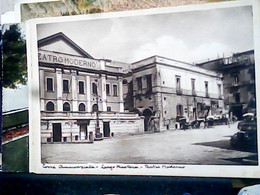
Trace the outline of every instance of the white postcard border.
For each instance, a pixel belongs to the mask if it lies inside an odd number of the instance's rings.
[[[29,168],[30,172],[50,174],[88,174],[111,175],[140,175],[175,176],[220,177],[237,177],[260,178],[260,166],[255,166],[211,165],[183,165],[175,164],[171,165],[155,164],[114,164],[102,163],[74,164],[41,164],[41,146],[40,131],[36,130],[40,128],[40,119],[39,84],[38,80],[39,76],[38,70],[37,37],[36,25],[46,23],[75,21],[122,17],[154,14],[174,12],[179,12],[201,10],[207,10],[221,8],[247,6],[253,5],[254,19],[254,23],[255,67],[260,63],[259,55],[255,55],[260,53],[260,36],[259,11],[260,3],[258,0],[252,1],[239,1],[219,3],[215,3],[174,7],[168,8],[160,8],[144,10],[130,11],[111,13],[94,14],[90,15],[70,16],[47,18],[33,19],[26,22],[27,31],[26,31],[28,63],[29,106]],[[256,68],[256,75],[256,85],[259,83],[260,69]],[[259,92],[256,86],[256,96],[257,102],[260,102]],[[260,110],[260,104],[257,103],[257,114]],[[260,124],[258,123],[256,128],[260,129]],[[258,134],[258,143],[260,139],[259,132]],[[260,120],[259,114],[257,118],[259,122]],[[258,154],[258,163],[260,158]],[[259,142],[258,144],[258,152],[259,150]]]

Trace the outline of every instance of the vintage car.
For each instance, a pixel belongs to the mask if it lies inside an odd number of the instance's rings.
[[[249,148],[258,146],[257,145],[257,131],[255,130],[252,130],[248,131],[240,131],[236,133],[231,137],[230,142],[231,146],[234,147]]]
[[[192,121],[188,122],[187,121],[185,117],[181,116],[179,117],[176,118],[177,123],[178,121],[180,125],[180,129],[186,130],[184,129],[189,129],[194,128],[192,129],[204,128],[205,124],[205,119],[203,118],[198,118]]]
[[[212,116],[207,116],[206,119],[206,127],[214,127],[214,117]]]
[[[247,113],[243,115],[243,121],[239,122],[237,128],[241,131],[252,130],[256,130],[257,127],[256,122],[256,118],[255,114],[251,113]]]
[[[213,121],[214,119],[214,125],[228,125],[228,116],[227,118],[226,114],[223,114],[215,116],[214,117]]]
[[[249,113],[243,115],[243,121],[239,122],[238,124],[238,128],[239,132],[235,133],[232,137],[231,136],[230,143],[232,147],[250,148],[254,147],[254,149],[257,145],[257,127],[256,118],[255,114]]]

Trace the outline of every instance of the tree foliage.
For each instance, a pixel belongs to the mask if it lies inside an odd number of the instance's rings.
[[[22,36],[19,26],[16,24],[10,26],[9,30],[6,30],[3,35],[3,65],[2,86],[5,87],[12,88],[16,88],[16,84],[20,83],[22,84],[26,84],[27,80],[27,76],[26,55],[26,48],[25,41]]]

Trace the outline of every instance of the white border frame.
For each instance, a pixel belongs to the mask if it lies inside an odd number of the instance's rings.
[[[153,9],[112,13],[94,14],[90,15],[70,16],[35,19],[27,21],[27,44],[29,93],[29,128],[30,126],[29,141],[30,146],[29,153],[29,168],[30,172],[51,174],[91,174],[114,175],[134,175],[187,176],[214,177],[237,177],[260,178],[260,169],[259,165],[254,166],[240,165],[233,166],[219,165],[170,165],[170,168],[165,168],[169,165],[149,164],[150,168],[142,164],[129,164],[127,168],[120,168],[120,166],[124,166],[127,164],[104,164],[100,163],[98,164],[92,163],[84,164],[70,164],[66,165],[58,164],[41,164],[41,150],[40,127],[40,111],[39,84],[38,79],[39,79],[37,51],[37,35],[36,26],[37,24],[58,22],[71,21],[93,20],[98,19],[112,18],[155,14],[164,13],[205,10],[220,8],[247,6],[253,6],[254,20],[254,48],[255,54],[260,54],[260,19],[259,15],[260,7],[260,0],[245,0],[241,1],[237,1],[205,4]],[[255,84],[259,83],[260,69],[255,68],[256,73]],[[255,67],[260,63],[260,56],[255,55]],[[258,95],[258,89],[256,86],[257,102],[260,102],[260,98]],[[260,104],[257,103],[257,112],[260,113]],[[260,124],[258,121],[257,128],[260,129]],[[260,135],[258,132],[258,143],[260,139]],[[260,121],[259,114],[256,119]],[[258,164],[260,156],[258,153]]]

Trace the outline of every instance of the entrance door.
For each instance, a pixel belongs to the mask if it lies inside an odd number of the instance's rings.
[[[81,140],[85,140],[88,139],[88,128],[87,124],[84,124],[80,125],[80,138]]]
[[[61,124],[62,123],[56,123],[54,124],[53,125],[53,142],[61,142],[62,137]]]
[[[151,110],[149,109],[145,109],[143,112],[143,116],[145,117],[144,120],[144,131],[148,131],[149,129],[149,125],[150,119],[153,114]]]
[[[110,137],[110,122],[103,122],[103,129],[104,137]]]

